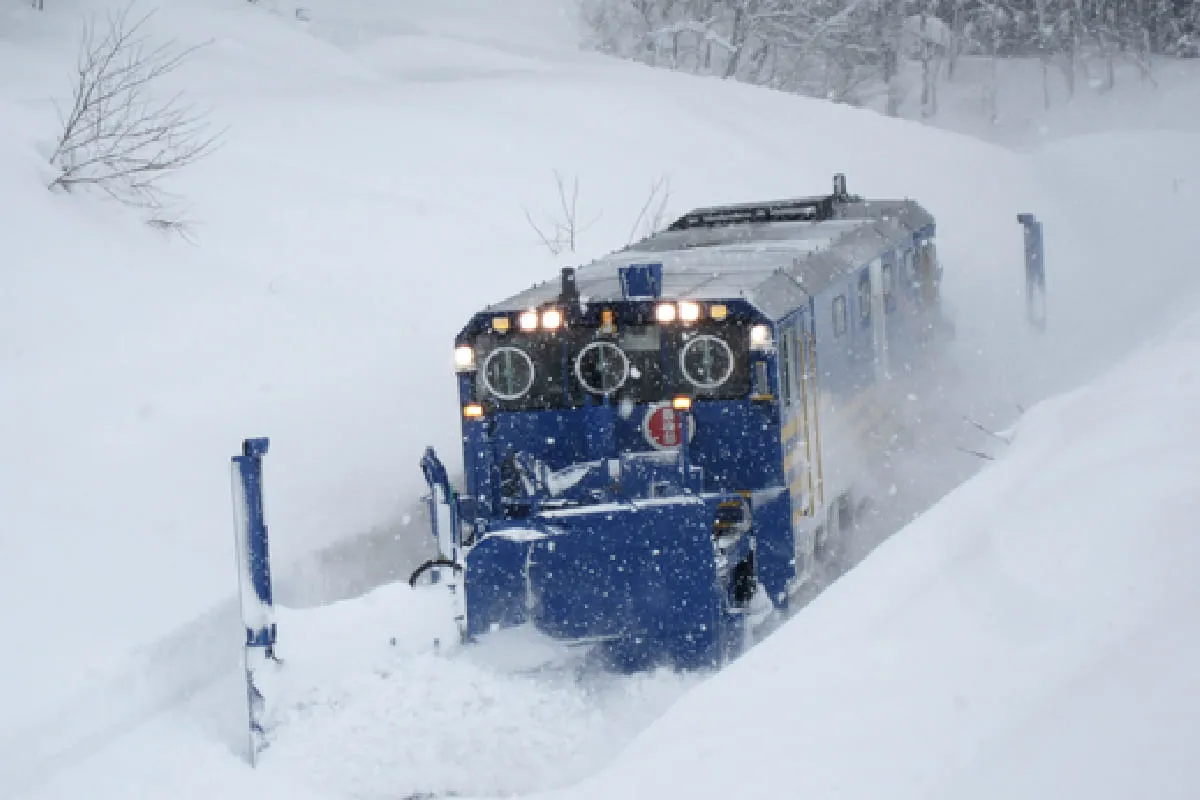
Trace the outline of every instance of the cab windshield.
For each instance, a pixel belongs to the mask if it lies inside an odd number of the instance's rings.
[[[748,328],[736,322],[711,322],[680,328],[656,325],[628,326],[609,336],[595,329],[574,329],[557,332],[490,334],[479,336],[475,343],[477,370],[475,384],[475,399],[489,402],[502,410],[524,410],[570,408],[603,401],[645,403],[665,401],[677,394],[688,394],[700,399],[732,399],[746,396],[750,388]]]

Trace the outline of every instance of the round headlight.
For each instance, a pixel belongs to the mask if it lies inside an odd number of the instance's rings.
[[[527,331],[536,329],[538,322],[538,316],[537,311],[529,310],[521,313],[518,318],[519,327],[523,330]]]
[[[455,348],[454,355],[454,360],[456,368],[460,370],[469,370],[474,368],[475,364],[474,348],[470,345],[460,345]]]

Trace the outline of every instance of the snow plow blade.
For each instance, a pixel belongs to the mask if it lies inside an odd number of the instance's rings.
[[[727,593],[714,558],[713,534],[718,504],[727,498],[717,495],[699,497],[692,495],[545,511],[504,529],[490,531],[469,550],[465,563],[466,605],[469,637],[495,628],[528,623],[550,636],[563,641],[595,643],[608,667],[637,670],[661,663],[687,669],[719,666],[741,643],[739,621],[728,613]]]

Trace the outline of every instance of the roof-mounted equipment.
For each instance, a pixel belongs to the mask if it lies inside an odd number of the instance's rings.
[[[846,176],[842,173],[834,174],[833,183],[833,190],[832,199],[836,202],[840,202],[844,203],[850,201],[851,198],[847,190]]]
[[[575,267],[563,267],[561,271],[561,286],[559,302],[565,306],[578,301],[580,297],[577,284]]]
[[[839,172],[834,177],[832,194],[824,197],[813,197],[697,209],[689,212],[671,224],[667,230],[676,231],[740,224],[748,224],[787,221],[821,221],[836,218],[836,205],[860,200],[848,193],[845,175]]]
[[[660,297],[662,293],[662,277],[663,265],[659,263],[632,264],[619,268],[619,277],[622,294],[625,299],[655,299]]]

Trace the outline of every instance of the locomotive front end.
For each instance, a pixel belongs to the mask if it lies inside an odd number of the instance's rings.
[[[614,285],[581,299],[572,270],[564,270],[561,292],[532,291],[513,303],[477,314],[457,338],[455,352],[463,435],[463,491],[455,493],[432,452],[426,453],[431,511],[442,555],[462,569],[465,637],[473,638],[499,627],[528,624],[559,640],[594,643],[613,666],[637,669],[659,662],[690,668],[717,665],[740,647],[745,615],[756,593],[783,604],[791,572],[792,542],[784,535],[760,536],[759,531],[787,531],[788,503],[778,456],[779,413],[769,394],[770,326],[751,305],[739,299],[671,299],[663,294],[660,265],[628,265],[610,277]]]

